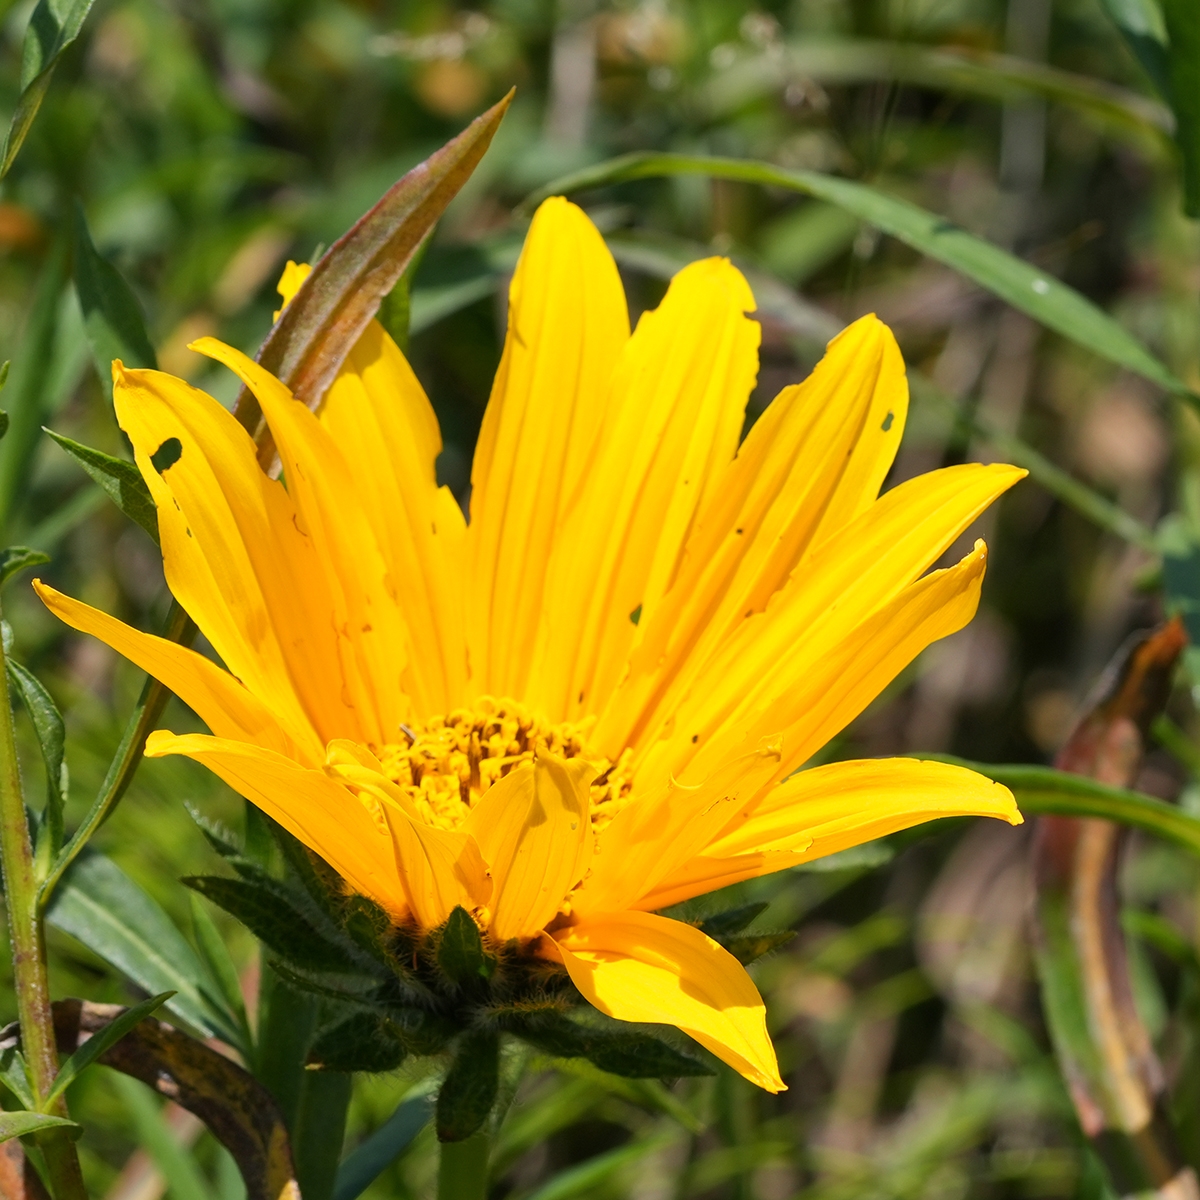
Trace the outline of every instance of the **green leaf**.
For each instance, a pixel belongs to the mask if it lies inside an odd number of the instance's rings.
[[[794,930],[723,936],[715,939],[742,964],[747,965],[794,939],[797,934]]]
[[[117,270],[97,252],[90,235],[82,206],[76,203],[75,214],[74,281],[95,366],[102,385],[111,399],[112,391],[112,368],[114,360],[121,360],[127,368],[157,368],[157,357],[147,334],[140,305],[128,284]]]
[[[81,465],[88,474],[126,515],[144,529],[157,544],[159,540],[156,508],[148,488],[136,466],[47,429],[46,433]]]
[[[318,1033],[305,1060],[310,1068],[331,1071],[380,1073],[395,1070],[406,1059],[408,1051],[393,1023],[386,1016],[361,1011]]]
[[[344,1159],[338,1168],[332,1200],[355,1200],[384,1170],[395,1162],[409,1147],[430,1119],[431,1105],[427,1096],[422,1095],[402,1101],[385,1123],[369,1136]]]
[[[612,1033],[589,1029],[561,1015],[545,1014],[511,1025],[512,1032],[542,1052],[557,1058],[584,1058],[602,1070],[625,1078],[644,1079],[710,1075],[714,1072],[707,1064],[683,1054],[659,1039],[645,1033]]]
[[[26,1061],[17,1045],[10,1045],[0,1055],[0,1080],[26,1109],[32,1109],[36,1107]]]
[[[1200,217],[1200,7],[1195,0],[1161,0],[1168,36],[1167,58],[1168,94],[1176,119],[1175,140],[1181,155],[1185,213],[1192,217]]]
[[[438,950],[438,964],[447,977],[461,986],[489,978],[494,969],[495,960],[485,952],[479,929],[471,915],[462,906],[455,906],[443,929]]]
[[[50,1089],[43,1101],[43,1107],[49,1109],[82,1072],[142,1021],[153,1013],[176,993],[167,990],[128,1009],[99,1032],[94,1034],[62,1063]]]
[[[15,1112],[0,1112],[0,1142],[54,1128],[68,1128],[77,1131],[73,1136],[77,1136],[83,1131],[75,1122],[59,1117],[34,1112],[19,1111]]]
[[[61,847],[63,832],[63,812],[68,786],[67,768],[64,761],[65,729],[63,719],[52,698],[37,678],[13,658],[7,657],[6,662],[9,676],[31,719],[41,750],[47,781],[47,801],[45,815],[38,837],[37,856],[39,867],[46,870]]]
[[[769,902],[763,901],[732,909],[706,918],[699,926],[702,932],[715,939],[721,936],[739,933],[755,920],[769,906]]]
[[[947,755],[925,754],[926,758],[968,768],[1011,788],[1021,809],[1027,814],[1096,817],[1138,828],[1172,842],[1200,857],[1200,820],[1157,798],[1130,790],[1111,787],[1081,776],[1040,766],[982,764]]]
[[[1169,391],[1200,404],[1185,384],[1112,318],[1073,289],[1018,258],[920,207],[861,183],[807,170],[787,170],[765,162],[678,154],[634,153],[561,177],[532,195],[523,204],[525,208],[548,196],[659,176],[696,174],[784,188],[816,197],[838,206],[927,255],[950,266],[1041,323],[1099,355],[1146,378]]]
[[[161,907],[111,860],[99,854],[90,854],[77,860],[64,876],[46,915],[50,924],[70,934],[145,991],[155,994],[173,989],[178,993],[166,1004],[170,1013],[204,1036],[219,1036],[235,1045],[239,1035],[237,1017],[215,1005],[208,992],[208,975],[192,948]]]
[[[22,47],[21,90],[0,157],[0,179],[7,175],[31,127],[47,91],[55,68],[63,53],[77,38],[94,0],[40,0],[29,19]]]
[[[51,557],[42,551],[25,546],[11,546],[0,551],[0,586],[7,582],[12,576],[24,569],[49,562]]]
[[[203,876],[183,878],[182,882],[200,893],[243,923],[273,952],[302,969],[315,971],[352,972],[358,970],[347,950],[328,940],[296,905],[295,900],[282,886],[264,876],[255,879]]]
[[[315,409],[368,323],[375,317],[384,296],[391,292],[443,211],[473,171],[487,149],[509,105],[512,93],[471,123],[468,128],[399,180],[380,201],[323,255],[270,332],[259,353],[258,362],[290,388],[297,399]],[[250,432],[258,432],[262,414],[248,389],[241,389],[234,411]],[[266,434],[260,438],[260,461],[271,461],[275,451]]]
[[[463,1141],[479,1130],[489,1115],[496,1096],[499,1080],[499,1036],[492,1031],[476,1030],[467,1033],[461,1038],[456,1054],[439,1092],[436,1107],[436,1125],[438,1140],[443,1143]]]
[[[193,933],[199,956],[210,978],[218,1005],[234,1017],[243,1036],[236,1047],[248,1060],[253,1042],[237,969],[230,955],[225,940],[197,896],[190,895]]]

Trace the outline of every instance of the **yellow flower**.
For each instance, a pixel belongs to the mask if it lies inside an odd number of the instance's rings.
[[[260,470],[251,438],[218,402],[170,375],[114,365],[116,412],[156,503],[168,584],[228,669],[38,584],[44,602],[68,624],[99,637],[173,689],[208,724],[213,736],[152,733],[146,753],[190,755],[260,807],[397,919],[433,930],[461,904],[494,939],[561,962],[586,1000],[618,1020],[673,1023],[764,1089],[783,1088],[758,992],[741,964],[698,929],[655,910],[946,814],[982,814],[1021,821],[1009,791],[962,768],[905,759],[841,762],[795,773],[932,641],[961,628],[975,613],[986,555],[982,542],[953,567],[924,574],[977,516],[1024,473],[1008,465],[960,465],[909,480],[877,498],[905,427],[907,388],[901,355],[887,327],[867,316],[838,336],[808,381],[783,390],[740,442],[761,336],[748,283],[724,258],[689,265],[631,335],[620,277],[601,237],[579,208],[555,198],[537,212],[511,287],[508,336],[474,457],[470,524],[434,473],[441,442],[434,412],[406,360],[377,323],[364,334],[316,416],[248,357],[208,337],[194,347],[227,366],[257,395],[282,460],[282,483]],[[280,287],[286,303],[304,276],[293,266]]]

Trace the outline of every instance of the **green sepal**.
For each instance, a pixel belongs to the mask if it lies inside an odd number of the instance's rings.
[[[496,958],[486,953],[478,926],[469,913],[460,906],[456,906],[442,929],[437,952],[438,965],[444,974],[454,983],[462,986],[487,980],[495,972]]]
[[[462,1037],[455,1057],[439,1092],[436,1108],[436,1125],[438,1140],[442,1142],[456,1142],[465,1140],[479,1130],[487,1119],[496,1098],[499,1080],[499,1035],[492,1030],[473,1030]]]
[[[299,880],[308,896],[314,901],[323,914],[337,921],[340,917],[345,890],[342,880],[326,862],[276,822],[271,821],[270,828],[276,843],[289,867]]]
[[[288,962],[307,970],[353,973],[360,970],[348,951],[325,936],[299,907],[285,888],[264,875],[238,879],[215,876],[185,877],[182,881],[245,924],[268,948]]]
[[[717,939],[721,937],[740,933],[768,907],[769,902],[764,901],[743,906],[710,916],[699,925],[700,930],[710,937]]]
[[[380,1073],[396,1070],[408,1055],[407,1047],[398,1035],[394,1023],[385,1016],[369,1012],[358,1012],[321,1031],[314,1040],[305,1063],[311,1069],[330,1071]]]
[[[713,1070],[706,1064],[682,1053],[652,1035],[638,1032],[612,1033],[587,1028],[560,1014],[542,1013],[507,1026],[519,1037],[543,1053],[556,1058],[583,1058],[608,1073],[628,1078],[669,1078],[713,1075]]]
[[[341,914],[341,925],[347,936],[367,955],[400,979],[412,979],[412,961],[415,944],[405,931],[396,926],[390,917],[375,901],[359,894],[350,894],[344,898]]]
[[[135,465],[46,429],[48,436],[77,461],[88,474],[126,515],[145,530],[157,544],[159,540],[156,508],[148,488]]]
[[[792,940],[797,934],[792,930],[736,935],[714,939],[744,965],[751,963]]]
[[[388,1009],[387,1015],[393,1022],[396,1033],[414,1055],[425,1056],[442,1053],[461,1029],[461,1024],[446,1016],[419,1008],[399,1005]]]
[[[49,562],[51,558],[46,553],[26,546],[11,546],[0,551],[0,587],[10,578],[23,569]]]

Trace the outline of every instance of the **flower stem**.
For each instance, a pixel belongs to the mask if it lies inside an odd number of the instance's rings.
[[[29,1072],[31,1089],[37,1106],[49,1091],[59,1068],[50,999],[43,927],[37,904],[38,885],[16,749],[13,714],[3,645],[0,640],[0,861],[3,871],[21,1041]],[[55,1200],[87,1200],[74,1144],[67,1129],[58,1129],[42,1133],[37,1139],[44,1155]],[[67,1116],[66,1104],[61,1098],[49,1109],[53,1115]]]
[[[484,1200],[487,1189],[487,1173],[489,1153],[489,1139],[486,1131],[481,1131],[462,1141],[441,1143],[438,1181],[438,1200]]]

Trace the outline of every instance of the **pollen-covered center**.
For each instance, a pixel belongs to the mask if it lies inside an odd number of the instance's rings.
[[[589,748],[586,738],[591,721],[554,724],[534,715],[516,701],[482,696],[474,705],[401,727],[405,742],[386,745],[379,754],[386,776],[405,790],[429,824],[453,830],[464,821],[471,808],[492,784],[523,762],[530,761],[539,753],[548,752],[563,758],[583,757],[596,763],[596,777],[591,786],[591,820],[596,829],[608,823],[627,800],[632,786],[624,753],[616,763]]]

